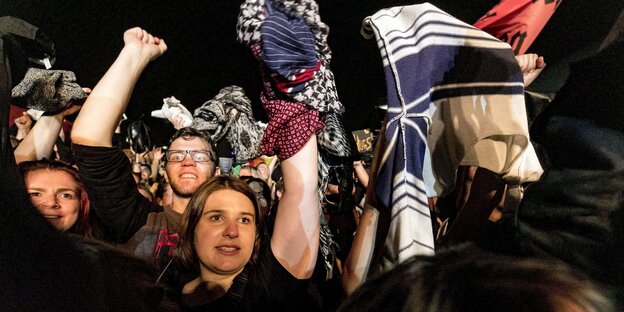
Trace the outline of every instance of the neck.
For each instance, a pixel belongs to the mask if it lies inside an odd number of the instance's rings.
[[[183,214],[190,200],[190,198],[180,197],[174,194],[173,194],[172,198],[172,202],[171,206],[174,211],[178,213]]]
[[[237,274],[225,276],[223,275],[217,275],[209,273],[210,274],[206,274],[202,271],[199,278],[204,282],[208,289],[218,288],[224,290],[222,291],[227,292],[231,286],[235,277],[237,276]]]
[[[240,272],[242,272],[242,269],[236,273],[227,275],[216,274],[207,270],[204,268],[200,268],[201,273],[198,277],[184,285],[182,292],[182,299],[185,305],[190,306],[194,306],[208,303],[218,299],[226,295],[233,283],[233,281]]]

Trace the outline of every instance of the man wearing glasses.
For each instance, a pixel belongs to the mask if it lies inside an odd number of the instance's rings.
[[[166,51],[167,47],[164,41],[139,28],[133,28],[124,33],[125,45],[116,60],[92,91],[75,122],[72,133],[73,151],[79,167],[79,171],[88,191],[95,217],[94,222],[100,222],[106,230],[104,236],[108,241],[119,244],[140,257],[149,258],[161,264],[172,256],[178,242],[178,234],[181,229],[180,219],[191,197],[201,184],[213,176],[216,168],[216,155],[213,143],[207,134],[189,127],[178,130],[171,139],[169,149],[165,154],[166,170],[173,192],[172,203],[164,207],[156,205],[139,194],[131,174],[132,170],[131,165],[121,150],[111,144],[113,133],[129,101],[132,91],[142,72],[150,61],[157,58]]]

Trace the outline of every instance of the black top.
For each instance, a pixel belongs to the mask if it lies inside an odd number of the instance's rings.
[[[118,147],[93,147],[74,144],[72,149],[79,167],[79,174],[86,187],[89,198],[93,205],[93,212],[105,228],[106,240],[116,243],[123,244],[124,248],[143,258],[151,258],[158,243],[161,242],[173,249],[172,240],[177,243],[177,234],[181,227],[180,223],[181,215],[168,207],[162,207],[151,202],[139,193],[131,173],[131,163]],[[167,233],[162,232],[167,229]]]
[[[224,296],[211,302],[196,304],[191,307],[184,307],[188,311],[320,311],[320,307],[308,294],[309,279],[300,280],[291,275],[278,261],[272,253],[269,242],[261,249],[256,264],[248,264],[240,274],[235,278],[231,287]],[[179,294],[185,284],[198,276],[198,274],[184,274],[180,266],[173,268],[167,279],[172,288],[179,289]]]

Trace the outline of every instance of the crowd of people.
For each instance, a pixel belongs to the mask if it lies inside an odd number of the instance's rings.
[[[379,145],[372,160],[363,160],[352,141],[348,157],[336,157],[327,177],[319,174],[323,122],[318,117],[324,109],[285,108],[288,102],[266,79],[262,99],[270,119],[259,148],[272,138],[272,149],[246,160],[236,156],[236,142],[215,141],[214,132],[172,121],[175,132],[167,145],[137,151],[118,140],[116,133],[135,86],[150,62],[166,54],[166,41],[137,26],[123,32],[124,47],[94,89],[82,88],[84,98],[74,100],[61,110],[35,118],[26,112],[16,118],[11,138],[8,125],[9,90],[20,81],[12,81],[10,67],[2,67],[6,83],[2,85],[3,155],[2,224],[6,240],[19,246],[2,245],[0,300],[8,310],[157,311],[596,311],[617,311],[624,301],[622,215],[624,131],[621,125],[623,94],[621,53],[624,49],[621,32],[604,45],[596,55],[575,66],[567,84],[532,122],[531,136],[545,172],[539,179],[522,184],[522,194],[515,197],[500,174],[483,168],[464,166],[456,168],[456,191],[451,197],[429,197],[430,219],[435,238],[435,253],[415,255],[404,261],[382,259],[380,244],[394,244],[386,229],[395,217],[379,203],[375,189],[379,184]],[[546,65],[544,59],[536,54],[517,55],[515,70],[522,74],[526,88]],[[250,46],[266,71],[272,66],[258,54],[258,42]],[[271,119],[280,121],[280,128],[272,128]]]

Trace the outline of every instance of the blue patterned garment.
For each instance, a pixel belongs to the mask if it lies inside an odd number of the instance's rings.
[[[291,20],[292,25],[299,27],[299,20],[304,23],[313,36],[314,40],[315,57],[318,61],[313,68],[302,69],[302,75],[297,75],[296,80],[300,81],[302,85],[290,86],[278,90],[292,100],[308,105],[321,113],[344,113],[344,108],[338,96],[333,73],[330,68],[331,52],[327,42],[329,27],[321,21],[318,5],[315,0],[245,0],[241,5],[236,28],[238,41],[251,47],[258,44],[265,48],[263,29],[266,19],[271,19],[271,13],[284,14],[292,18],[296,17],[298,21]],[[279,11],[274,9],[279,7]]]
[[[384,9],[364,20],[363,35],[370,38],[374,34],[381,52],[387,84],[388,108],[381,137],[381,151],[377,159],[376,191],[382,206],[377,209],[391,209],[392,219],[385,246],[384,259],[396,264],[416,254],[432,254],[434,250],[434,239],[427,197],[440,195],[452,187],[457,166],[465,160],[464,156],[474,152],[472,147],[490,136],[506,136],[504,153],[492,153],[498,159],[503,154],[504,170],[509,171],[513,163],[517,163],[529,145],[523,96],[523,78],[510,46],[488,34],[458,20],[430,4],[424,4]],[[477,162],[469,165],[483,165]]]
[[[261,39],[263,44],[262,59],[265,65],[275,74],[279,75],[289,81],[296,81],[296,75],[307,69],[313,68],[317,66],[318,60],[316,56],[314,36],[307,25],[296,15],[283,12],[278,7],[274,6],[272,1],[268,0],[265,4],[265,13],[267,16],[264,21],[261,30]],[[302,83],[289,92],[298,92],[302,91],[305,85]]]

